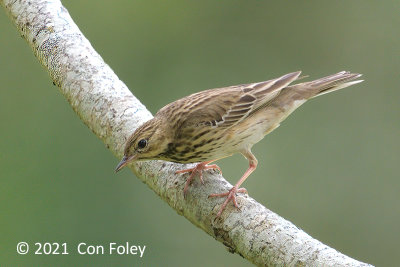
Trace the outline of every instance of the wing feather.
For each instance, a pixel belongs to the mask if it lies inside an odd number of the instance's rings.
[[[175,128],[180,131],[193,130],[194,127],[204,126],[208,126],[212,128],[228,128],[240,122],[247,117],[254,111],[265,105],[279,94],[282,89],[298,78],[301,72],[294,72],[275,79],[263,82],[254,83],[207,90],[185,97],[170,104],[161,109],[156,115],[162,115],[172,120],[174,116],[177,124]]]
[[[297,79],[301,72],[294,72],[273,80],[246,85],[241,91],[245,94],[236,102],[234,106],[230,107],[227,111],[222,117],[222,121],[217,121],[217,126],[230,127],[238,123],[250,115],[253,111],[257,110],[276,97],[280,92],[284,88],[296,79]]]

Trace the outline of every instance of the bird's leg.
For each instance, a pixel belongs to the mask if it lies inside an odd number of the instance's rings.
[[[209,165],[208,164],[216,160],[212,160],[212,161],[203,162],[199,163],[193,168],[186,169],[177,171],[174,173],[178,174],[182,173],[191,172],[191,173],[185,184],[184,191],[183,189],[184,195],[184,197],[186,197],[187,191],[191,182],[197,173],[199,174],[199,177],[202,184],[204,184],[203,176],[202,174],[203,170],[212,169],[218,169],[222,175],[222,172],[220,168],[220,167],[215,164]]]
[[[249,149],[241,153],[249,160],[249,167],[240,179],[232,188],[232,189],[227,192],[224,193],[214,194],[209,195],[209,199],[211,197],[226,197],[226,199],[222,205],[216,217],[218,218],[222,213],[229,202],[230,201],[232,201],[235,207],[239,209],[239,207],[236,200],[236,193],[247,193],[247,190],[244,188],[239,188],[240,186],[252,172],[256,169],[258,161],[257,160],[253,154],[251,153],[250,149]]]

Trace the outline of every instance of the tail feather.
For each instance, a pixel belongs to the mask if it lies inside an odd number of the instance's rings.
[[[334,86],[324,90],[320,91],[317,95],[313,96],[314,97],[323,95],[331,92],[345,88],[358,83],[363,82],[363,80],[358,80],[354,81],[346,82],[339,84],[338,84]]]
[[[312,96],[314,97],[318,96],[335,91],[341,89],[345,88],[354,84],[362,82],[364,80],[354,80],[361,76],[361,74],[355,73],[351,73],[347,71],[343,71],[338,73],[310,82],[309,86],[316,90],[316,95]]]
[[[344,88],[361,82],[364,80],[355,80],[361,76],[361,74],[347,72],[346,70],[338,73],[328,76],[312,81],[290,85],[283,89],[279,95],[272,100],[273,102],[270,106],[276,107],[279,111],[283,111],[281,117],[276,118],[276,113],[271,112],[268,119],[271,121],[277,120],[275,126],[279,126],[280,121],[281,122],[295,110],[311,98]],[[274,128],[272,128],[266,132],[271,132]]]
[[[364,80],[354,80],[358,78],[363,74],[351,73],[347,71],[343,71],[338,73],[328,76],[312,81],[293,85],[292,87],[302,89],[312,93],[310,97],[311,98],[318,96],[338,90],[361,82]]]

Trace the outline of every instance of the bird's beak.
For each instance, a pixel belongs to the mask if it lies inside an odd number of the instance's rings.
[[[135,155],[129,157],[125,156],[124,156],[117,166],[115,170],[115,172],[117,172],[123,168],[129,163],[135,159]]]

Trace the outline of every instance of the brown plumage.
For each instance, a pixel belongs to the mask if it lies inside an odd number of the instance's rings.
[[[142,125],[131,135],[126,144],[123,158],[115,170],[118,171],[131,161],[142,160],[163,160],[181,163],[188,163],[201,162],[195,168],[179,171],[177,173],[191,172],[184,189],[184,194],[186,195],[189,185],[197,172],[202,182],[202,171],[206,169],[220,169],[217,165],[206,165],[214,161],[231,155],[235,153],[242,153],[249,161],[249,168],[242,177],[228,193],[210,195],[210,197],[228,196],[216,216],[220,216],[222,212],[231,199],[237,208],[236,197],[236,192],[245,192],[245,188],[238,188],[257,166],[257,160],[251,152],[251,147],[274,129],[292,112],[310,98],[344,88],[362,81],[357,79],[362,75],[343,71],[314,81],[289,85],[294,81],[298,79],[301,72],[299,71],[268,81],[207,90],[187,96],[165,106],[156,113],[155,117]]]

